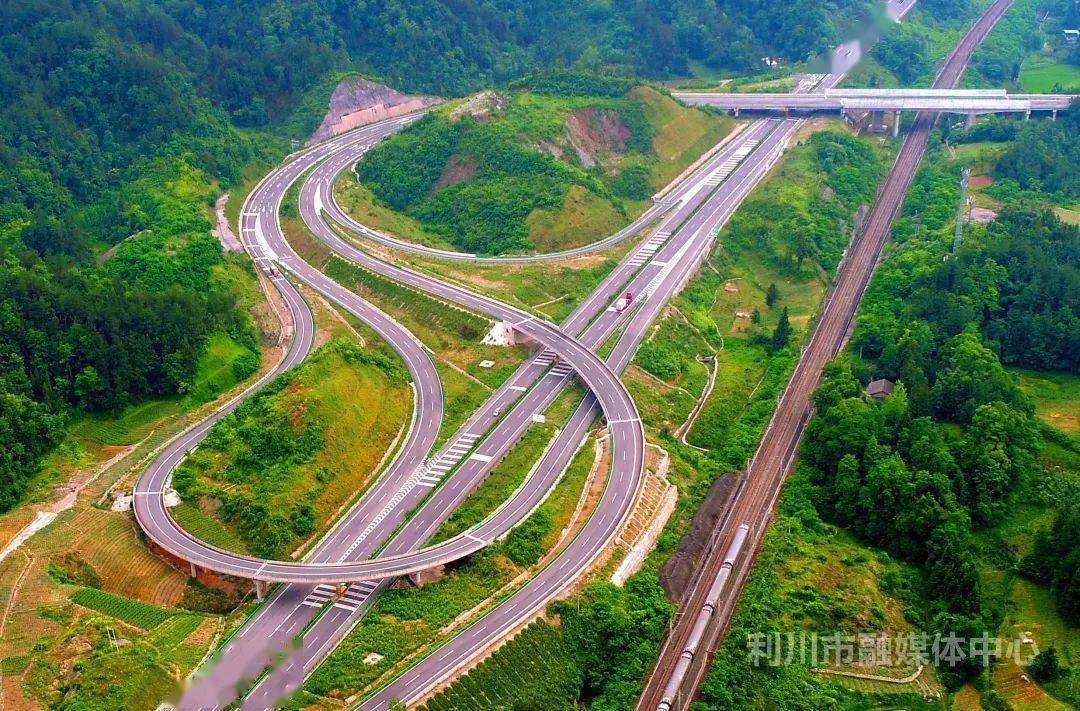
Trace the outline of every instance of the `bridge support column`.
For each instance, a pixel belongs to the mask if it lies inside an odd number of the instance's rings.
[[[1031,110],[1029,109],[1025,111],[1025,120],[1030,120],[1031,114]]]
[[[893,112],[892,133],[893,137],[897,137],[899,135],[900,125],[900,111],[898,110]]]
[[[739,117],[740,110],[737,107],[733,109],[733,116],[737,118]]]
[[[884,133],[886,130],[886,112],[882,110],[873,110],[870,115],[870,119],[868,127],[868,132],[873,132]]]
[[[190,568],[190,577],[193,578],[197,578],[197,570],[196,566],[193,562],[189,562]]]
[[[966,119],[965,126],[969,128],[975,125],[976,121],[976,113],[973,111],[968,111]]]
[[[1058,111],[1057,109],[1053,109],[1051,113],[1051,115],[1052,121],[1056,121],[1057,113],[1058,115]]]
[[[256,595],[257,599],[261,601],[265,598],[266,592],[266,582],[259,580],[255,580],[255,587]]]

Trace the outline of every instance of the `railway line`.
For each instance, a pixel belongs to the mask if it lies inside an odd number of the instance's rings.
[[[939,114],[921,111],[903,142],[862,231],[849,250],[810,339],[781,398],[759,446],[747,468],[746,481],[729,514],[728,525],[719,533],[701,566],[702,571],[685,596],[679,620],[664,641],[658,661],[639,700],[637,711],[672,711],[687,708],[709,667],[713,651],[720,644],[766,529],[786,475],[795,456],[804,429],[813,411],[810,399],[826,363],[842,349],[850,333],[857,308],[878,261],[892,223],[900,211]],[[974,50],[1009,7],[1013,0],[995,0],[980,16],[945,60],[935,79],[935,87],[949,88],[957,84]],[[743,564],[724,574],[728,549],[743,530],[747,530]],[[694,623],[705,608],[710,607],[709,628],[694,638]],[[714,598],[713,584],[723,574],[722,592]]]

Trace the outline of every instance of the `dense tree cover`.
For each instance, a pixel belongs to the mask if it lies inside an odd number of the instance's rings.
[[[1039,439],[1033,419],[1026,410],[998,399],[1021,400],[1015,385],[1007,392],[972,392],[962,406],[974,408],[967,416],[951,402],[948,415],[968,422],[956,433],[931,416],[916,416],[903,380],[881,404],[865,397],[848,361],[841,359],[828,366],[825,381],[813,397],[817,413],[807,428],[802,457],[812,466],[812,481],[820,487],[819,506],[826,517],[901,558],[924,565],[928,574],[928,592],[934,604],[928,619],[934,629],[942,632],[996,628],[998,609],[983,607],[971,529],[1000,521],[1015,489],[1033,467]],[[949,377],[968,383],[983,374],[989,356],[1000,372],[1000,363],[980,344],[978,334],[968,331],[949,345],[948,367],[941,366],[935,389]],[[955,669],[946,677],[955,682],[975,669]]]
[[[93,5],[63,4],[54,11],[41,2],[14,3],[12,15],[55,17],[57,26],[76,21],[91,33],[99,27],[177,61],[187,78],[242,124],[259,125],[288,108],[295,98],[323,74],[332,70],[356,69],[378,75],[400,88],[457,95],[519,77],[538,68],[576,63],[612,65],[651,77],[686,72],[692,60],[713,67],[765,68],[760,59],[764,54],[797,61],[838,42],[837,29],[846,20],[864,14],[867,4],[859,0],[799,1],[780,14],[768,1],[699,0],[574,3],[564,0],[463,3],[444,0],[369,0],[351,3],[329,0],[275,3],[240,0],[226,2],[141,0],[134,2],[109,1]]]
[[[959,196],[957,176],[937,156],[919,173],[893,234],[900,246],[884,261],[870,286],[853,335],[850,353],[829,365],[814,399],[816,414],[807,429],[802,455],[812,469],[818,507],[826,518],[848,527],[864,539],[925,567],[932,604],[927,616],[935,630],[996,629],[1002,611],[982,597],[971,530],[995,525],[1004,518],[1017,492],[1037,473],[1040,432],[1029,403],[1002,362],[1075,371],[1080,335],[1075,314],[1080,305],[1080,229],[1063,224],[1052,211],[1032,204],[1010,204],[985,228],[970,224],[958,251],[952,252],[951,225]],[[1076,591],[1075,562],[1061,552],[1075,549],[1069,515],[1063,513],[1052,531],[1044,532],[1026,566],[1054,585],[1063,612],[1068,612]],[[863,396],[863,384],[873,376],[896,380],[893,393],[880,403]],[[959,668],[945,680],[953,684],[976,669]],[[1043,565],[1053,555],[1055,566]]]
[[[926,29],[917,24],[901,23],[896,28],[886,33],[873,49],[873,57],[897,78],[902,85],[913,85],[916,80],[928,72],[933,66],[932,58],[929,54],[929,39]]]
[[[926,250],[906,250],[893,265],[886,265],[882,277],[894,291],[891,303],[875,302],[859,316],[863,328],[856,335],[856,344],[877,359],[885,374],[897,375],[947,340],[974,324],[994,343],[996,352],[984,355],[987,364],[997,360],[1033,368],[1075,370],[1080,364],[1080,228],[1065,224],[1049,209],[1029,206],[1007,207],[985,231],[974,231],[952,258],[928,265]],[[950,417],[957,403],[970,395],[969,388],[995,388],[1000,392],[1007,388],[986,377],[968,385],[947,379],[936,387],[934,407]],[[918,413],[928,412],[920,380],[913,405]],[[935,218],[932,210],[925,215],[927,223]],[[903,313],[915,320],[905,322]],[[963,414],[970,417],[970,405]]]
[[[995,177],[1003,179],[1004,186],[995,186],[998,195],[1005,197],[1010,183],[1023,190],[1049,194],[1052,198],[1074,200],[1080,196],[1080,108],[1074,108],[1060,114],[1057,121],[997,122],[1001,132],[1015,131],[1015,139],[997,162],[994,169]],[[994,140],[994,136],[988,136],[977,140]],[[1012,138],[1007,133],[997,140]]]
[[[633,576],[622,588],[607,582],[596,582],[589,585],[581,595],[571,600],[554,603],[551,609],[561,616],[564,641],[577,667],[583,671],[584,682],[579,698],[588,702],[588,708],[594,711],[619,711],[633,707],[644,677],[654,660],[660,640],[667,628],[673,611],[657,578],[648,572]]]
[[[970,0],[920,0],[917,8],[928,16],[941,20],[952,20],[965,18],[972,12],[974,3]]]
[[[992,31],[973,53],[965,83],[998,87],[1018,81],[1021,66],[1027,54],[1042,47],[1043,39],[1039,31],[1037,13],[1044,0],[1017,0],[997,23]]]
[[[210,271],[223,260],[204,213],[212,176],[234,181],[252,152],[171,57],[185,47],[162,34],[157,45],[138,36],[155,23],[141,24],[137,7],[29,1],[0,7],[0,99],[0,306],[0,434],[6,461],[0,468],[0,509],[13,505],[43,456],[61,439],[63,418],[72,411],[109,410],[140,399],[176,394],[191,382],[201,349],[211,331],[225,329],[253,344],[228,291],[211,287]],[[111,261],[99,267],[92,260],[94,249],[126,239]]]

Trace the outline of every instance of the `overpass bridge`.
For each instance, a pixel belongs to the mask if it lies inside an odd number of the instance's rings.
[[[894,112],[894,134],[898,128],[900,111],[934,111],[965,114],[970,125],[978,114],[991,113],[1022,113],[1029,118],[1032,112],[1050,112],[1054,119],[1058,111],[1067,109],[1076,96],[1063,94],[1009,94],[1003,89],[833,89],[817,94],[774,93],[697,93],[677,92],[673,95],[684,103],[694,105],[709,105],[733,111],[737,114],[741,111],[782,112],[786,114],[836,111],[845,116],[849,111]]]

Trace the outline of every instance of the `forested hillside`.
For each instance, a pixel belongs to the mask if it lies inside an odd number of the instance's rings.
[[[0,246],[0,511],[17,502],[40,460],[63,436],[65,418],[72,413],[111,410],[141,399],[175,395],[189,387],[206,339],[215,331],[228,332],[253,348],[255,343],[229,289],[216,285],[214,271],[222,262],[221,248],[210,234],[205,205],[212,196],[211,178],[232,181],[253,152],[231,127],[225,114],[212,108],[165,53],[101,30],[106,18],[52,3],[5,3],[0,15],[4,36],[0,48]],[[98,266],[95,254],[125,239],[110,261]]]
[[[325,72],[350,68],[371,73],[400,89],[459,95],[492,84],[501,84],[537,68],[579,62],[617,66],[642,76],[685,74],[693,61],[715,68],[757,69],[766,54],[796,61],[836,43],[840,25],[860,16],[869,4],[863,0],[796,0],[779,13],[768,1],[698,0],[575,3],[565,0],[463,3],[444,0],[340,2],[336,0],[267,3],[247,0],[220,2],[142,0],[122,3],[114,0],[93,4],[20,0],[4,5],[6,31],[16,32],[33,17],[64,32],[43,45],[46,52],[64,47],[65,23],[123,38],[126,45],[172,59],[184,76],[243,125],[259,125],[291,106],[293,99]],[[160,91],[177,91],[176,84],[166,84]]]

